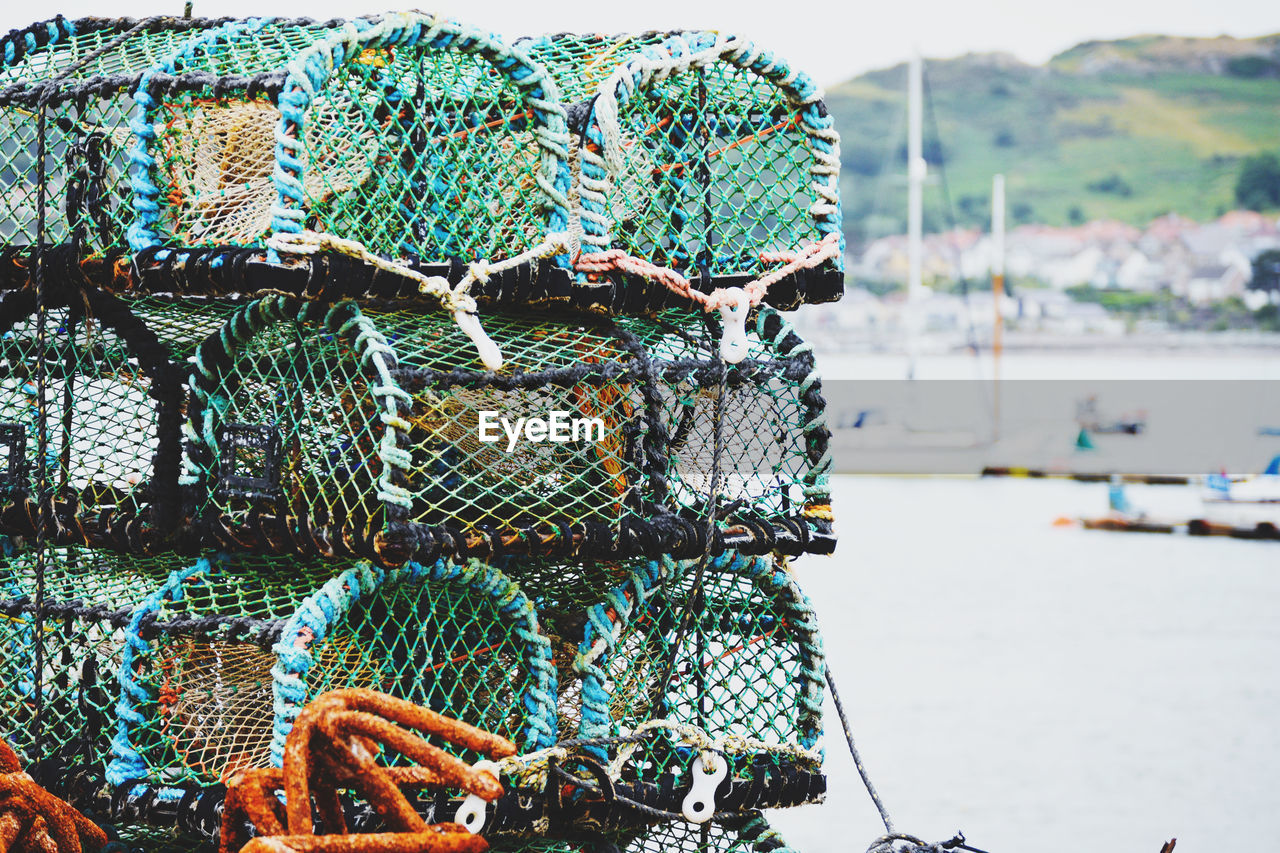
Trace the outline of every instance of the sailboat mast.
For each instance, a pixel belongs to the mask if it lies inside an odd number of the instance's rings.
[[[1003,345],[1003,323],[1001,304],[1004,291],[1005,263],[1005,183],[1003,174],[998,174],[993,177],[991,230],[992,236],[992,291],[994,315],[993,322],[993,435],[998,439],[1000,426],[1000,363]]]
[[[923,132],[923,66],[921,56],[916,52],[909,63],[908,100],[908,258],[909,265],[908,296],[910,302],[917,303],[923,296],[922,271],[922,191],[928,167],[923,156],[922,136]]]

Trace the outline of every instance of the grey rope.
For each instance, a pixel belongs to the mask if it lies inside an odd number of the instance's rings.
[[[847,745],[861,779],[876,808],[885,827],[886,833],[876,838],[867,849],[867,853],[945,853],[952,850],[964,850],[973,853],[986,853],[967,844],[964,835],[959,832],[951,839],[945,842],[926,842],[916,836],[896,831],[892,820],[866,770],[860,754],[856,746],[850,725],[829,666],[825,673],[826,682],[839,717]],[[907,846],[898,846],[895,842],[906,842]]]

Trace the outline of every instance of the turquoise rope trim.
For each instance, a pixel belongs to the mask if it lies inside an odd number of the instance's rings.
[[[477,559],[459,563],[442,559],[428,566],[412,562],[390,570],[365,562],[333,578],[301,603],[283,629],[280,641],[272,648],[278,659],[272,669],[274,720],[270,753],[273,766],[282,766],[285,741],[298,715],[311,697],[305,680],[315,661],[312,649],[326,638],[333,627],[357,604],[381,590],[404,585],[437,585],[490,598],[520,642],[521,656],[531,678],[520,701],[524,711],[520,748],[527,752],[552,746],[557,741],[558,723],[556,712],[557,678],[549,639],[540,632],[534,606],[512,581],[497,569]],[[467,719],[460,708],[454,715],[483,728],[486,721]]]
[[[569,137],[565,111],[559,100],[559,90],[546,71],[523,52],[505,44],[497,37],[448,20],[413,12],[387,15],[375,25],[362,29],[349,25],[296,57],[286,65],[288,73],[278,101],[282,116],[275,133],[275,167],[271,176],[277,191],[277,202],[272,208],[271,228],[276,234],[301,232],[308,214],[304,178],[308,158],[305,139],[306,115],[313,99],[326,87],[335,70],[357,58],[364,50],[388,47],[415,48],[425,51],[473,53],[488,61],[497,72],[512,82],[534,113],[534,132],[540,151],[540,167],[535,179],[547,207],[547,232],[560,232],[568,229],[570,173],[568,162]],[[560,267],[569,267],[568,254],[562,253],[553,260]],[[278,260],[273,251],[268,257]]]
[[[380,502],[406,510],[412,507],[414,493],[394,482],[393,472],[398,469],[407,480],[412,463],[411,453],[399,445],[409,428],[400,411],[411,408],[413,397],[399,386],[391,373],[397,363],[396,352],[354,301],[347,300],[328,306],[280,295],[270,295],[246,304],[228,319],[217,333],[200,344],[193,357],[189,385],[191,395],[199,405],[192,407],[192,416],[182,426],[184,436],[197,452],[184,454],[184,470],[180,483],[199,486],[199,493],[208,495],[216,476],[218,455],[217,430],[232,401],[224,392],[225,371],[233,371],[237,357],[255,336],[276,323],[291,321],[298,325],[315,324],[347,341],[356,353],[369,381],[369,391],[378,403],[383,430],[377,450],[381,467],[376,483]],[[227,365],[219,371],[216,365]]]
[[[673,561],[665,557],[663,565],[651,561],[637,569],[630,578],[610,592],[604,601],[589,610],[584,640],[579,646],[572,669],[581,679],[581,712],[578,736],[592,739],[619,735],[621,731],[611,715],[611,696],[606,686],[608,656],[614,651],[624,629],[630,625],[658,599],[663,584],[673,582],[696,566],[697,560]],[[797,745],[808,750],[818,744],[821,734],[825,663],[821,639],[811,603],[786,570],[776,566],[769,556],[746,557],[732,550],[711,559],[707,572],[735,573],[750,578],[756,587],[780,602],[789,623],[795,628],[802,655],[796,718]],[[588,746],[583,749],[598,759],[607,758],[604,747]],[[603,641],[605,651],[593,653],[592,648]]]
[[[665,581],[674,581],[692,561],[677,562],[665,555],[658,560],[644,561],[637,565],[626,581],[609,591],[603,601],[588,610],[586,628],[573,663],[573,670],[581,679],[581,708],[578,736],[585,739],[603,738],[616,734],[611,712],[611,695],[604,685],[610,680],[603,664],[615,649],[622,631],[631,621],[634,615],[647,610],[649,593]],[[586,745],[582,750],[598,760],[607,760],[608,751],[604,746]],[[603,652],[593,651],[597,643],[603,643]]]
[[[272,22],[272,18],[254,18],[228,23],[199,33],[141,74],[132,96],[136,106],[129,126],[136,140],[129,154],[129,178],[135,215],[127,231],[127,238],[131,251],[136,252],[165,244],[158,228],[161,216],[158,164],[154,149],[159,134],[154,123],[156,110],[159,103],[149,90],[155,75],[175,75],[182,66],[193,61],[198,51],[208,51],[220,44],[226,44],[235,39],[251,38]]]
[[[76,20],[60,19],[54,18],[43,23],[48,35],[48,40],[44,46],[39,45],[33,32],[23,33],[24,57],[52,48],[64,38],[74,37],[77,33]],[[5,37],[3,41],[4,47],[4,66],[11,67],[17,62],[15,43],[12,37]]]
[[[830,440],[825,449],[816,459],[810,454],[809,464],[802,477],[804,498],[816,503],[830,503],[830,477],[834,463]],[[773,349],[780,355],[789,359],[814,352],[812,344],[806,341],[784,351],[786,339],[796,330],[785,316],[771,307],[761,304],[756,313],[756,334],[763,340],[766,336],[766,320],[771,316],[776,317],[779,324],[778,330],[771,342]],[[805,406],[805,420],[802,427],[807,439],[811,433],[828,430],[826,409],[814,410]],[[799,383],[798,392],[801,399],[813,386],[822,380],[814,359],[813,367]]]
[[[202,582],[205,576],[224,566],[229,558],[224,554],[217,554],[212,561],[208,558],[201,558],[194,565],[173,571],[162,586],[142,600],[135,608],[125,631],[117,679],[120,689],[119,699],[116,705],[117,733],[111,742],[111,752],[115,756],[106,769],[106,780],[113,789],[131,782],[152,779],[151,767],[133,742],[132,731],[144,725],[147,719],[141,708],[155,699],[149,691],[138,683],[135,670],[151,649],[151,644],[141,637],[141,624],[145,617],[158,611],[167,603],[176,603],[183,600],[188,581]]]
[[[839,160],[839,140],[828,139],[834,134],[834,119],[829,115],[821,115],[819,87],[809,76],[790,67],[786,61],[744,39],[738,49],[724,51],[720,60],[758,76],[778,88],[794,107],[808,145],[816,151]],[[643,60],[660,61],[689,55],[710,49],[716,44],[717,37],[714,33],[699,32],[681,34],[667,39],[658,45],[647,46],[625,63],[602,87],[614,81],[617,104],[620,109],[635,96],[640,83]],[[581,198],[580,216],[584,233],[602,239],[597,243],[584,241],[581,248],[584,253],[606,252],[612,241],[605,207],[585,194]],[[839,177],[838,173],[823,177],[822,182],[833,199],[834,211],[810,211],[820,238],[832,233],[838,234],[840,252],[836,262],[838,270],[844,268],[845,241],[842,226],[842,211],[839,199]],[[609,178],[602,159],[582,157],[581,168],[583,178],[603,183]],[[587,125],[587,140],[603,153],[605,141],[594,106]]]

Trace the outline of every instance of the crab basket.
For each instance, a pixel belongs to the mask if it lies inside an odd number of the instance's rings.
[[[8,33],[0,41],[0,137],[5,157],[0,176],[0,245],[29,247],[36,243],[41,200],[44,218],[43,243],[73,243],[90,252],[125,246],[126,231],[134,215],[128,177],[131,144],[129,122],[134,109],[133,86],[142,72],[197,32],[217,22],[201,19],[158,18],[143,20],[94,18],[69,20],[60,17]],[[41,131],[45,163],[40,172]]]
[[[133,611],[120,673],[119,733],[107,779],[126,800],[221,797],[220,784],[240,768],[281,766],[285,739],[302,708],[319,694],[337,688],[364,687],[394,695],[505,736],[529,752],[553,744],[557,735],[555,708],[556,681],[548,639],[541,634],[532,605],[503,574],[479,561],[415,564],[386,571],[367,562],[339,566],[322,562],[284,563],[277,558],[219,556],[180,570]],[[142,806],[140,820],[163,823],[165,812]],[[189,828],[210,837],[216,830],[216,821]]]
[[[178,428],[182,398],[181,372],[172,365],[166,345],[118,299],[91,289],[73,291],[51,287],[42,322],[32,290],[15,290],[0,294],[0,506],[0,533],[33,535],[37,533],[41,488],[51,499],[56,518],[46,518],[47,531],[62,540],[139,551],[147,548],[142,539],[173,527],[179,453]]]
[[[641,48],[600,83],[582,127],[576,214],[582,230],[579,278],[599,288],[602,307],[630,311],[674,305],[677,299],[651,275],[609,257],[618,255],[683,276],[697,291],[763,282],[769,304],[782,309],[839,299],[843,289],[843,245],[839,197],[839,140],[815,83],[780,58],[742,38],[687,32]]]
[[[809,349],[777,312],[764,307],[757,312],[747,360],[724,368],[716,355],[717,329],[689,332],[690,316],[673,311],[655,318],[606,319],[574,313],[533,318],[486,313],[484,321],[507,361],[498,373],[482,369],[465,334],[447,318],[435,313],[370,313],[397,353],[393,378],[413,399],[408,436],[412,450],[410,527],[426,532],[425,541],[487,554],[518,553],[612,556],[700,553],[709,501],[714,503],[725,543],[751,551],[826,552],[833,546],[827,476],[831,464],[821,388]]]
[[[196,348],[192,361],[181,484],[188,515],[204,534],[231,547],[329,552],[328,536],[340,545],[353,537],[365,542],[386,524],[386,501],[406,502],[384,473],[384,460],[398,460],[395,433],[405,401],[388,373],[395,356],[370,320],[351,301],[332,305],[271,296],[245,303]],[[284,542],[274,537],[287,528]]]
[[[750,557],[729,551],[707,562],[701,584],[695,586],[697,561],[655,561],[620,585],[590,615],[574,669],[581,680],[582,708],[579,736],[592,740],[651,730],[655,737],[618,748],[591,747],[600,758],[609,757],[623,781],[655,784],[687,762],[712,740],[725,755],[731,774],[749,776],[772,764],[815,771],[822,765],[817,745],[821,734],[825,663],[813,608],[786,568],[768,556]]]
[[[373,254],[431,265],[512,259],[566,228],[569,173],[565,158],[567,131],[555,86],[540,67],[488,34],[454,22],[413,12],[349,22],[327,34],[257,54],[242,22],[207,40],[198,55],[184,55],[178,70],[209,71],[173,92],[160,75],[144,81],[142,159],[151,164],[140,186],[139,217],[130,241],[135,251],[154,246],[264,246],[271,235],[309,229],[360,242]],[[567,268],[567,255],[549,262]]]
[[[708,564],[701,584],[694,588],[697,560],[639,559],[590,564],[517,557],[503,562],[505,572],[519,581],[549,635],[560,680],[559,711],[562,731],[577,737],[548,752],[518,757],[502,763],[504,798],[465,819],[469,828],[485,836],[498,849],[524,849],[516,839],[534,834],[548,838],[577,838],[587,825],[622,848],[650,834],[678,836],[680,827],[717,817],[727,827],[747,820],[761,809],[787,807],[819,800],[826,789],[819,748],[824,665],[820,639],[810,604],[786,570],[769,558],[726,553]],[[580,607],[595,585],[595,603]],[[602,593],[604,582],[621,577],[621,581]],[[565,644],[573,636],[580,638],[576,648]]]
[[[117,691],[115,678],[124,648],[125,627],[140,590],[153,586],[170,570],[165,560],[76,547],[19,550],[0,536],[5,551],[0,560],[0,735],[17,749],[30,773],[42,784],[60,789],[78,779],[100,788],[110,753]],[[44,581],[44,597],[39,620],[36,613],[39,575]]]

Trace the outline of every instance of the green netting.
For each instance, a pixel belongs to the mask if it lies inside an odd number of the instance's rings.
[[[643,401],[632,377],[602,372],[630,358],[624,343],[610,323],[590,317],[537,318],[506,315],[486,317],[487,332],[503,349],[507,375],[524,376],[526,381],[496,384],[476,360],[474,347],[452,318],[442,313],[370,313],[400,356],[397,375],[414,396],[409,438],[414,454],[410,480],[415,490],[411,520],[426,524],[452,523],[469,532],[487,527],[519,529],[554,520],[576,524],[587,522],[614,523],[638,511],[642,478],[638,448],[644,440]],[[505,418],[513,429],[518,419],[549,419],[554,411],[564,413],[564,434],[569,440],[512,440],[498,419]],[[481,433],[481,417],[486,411],[484,437]]]
[[[0,557],[0,734],[16,748],[26,766],[53,759],[100,776],[110,756],[109,742],[115,730],[116,677],[124,639],[124,614],[150,588],[167,575],[173,565],[172,559],[139,557],[78,548],[52,548],[45,550],[45,603],[40,724],[36,726],[36,631],[31,604],[36,595],[37,551],[16,551],[7,540],[2,540],[8,556]]]
[[[696,586],[696,561],[654,563],[619,587],[593,613],[575,668],[582,681],[582,737],[595,738],[630,733],[654,719],[692,726],[721,738],[737,736],[758,742],[759,748],[728,757],[736,773],[760,759],[756,753],[768,749],[777,757],[808,761],[820,735],[824,665],[813,609],[787,569],[767,557],[748,558],[728,552],[707,565],[700,590]],[[624,780],[650,781],[687,765],[690,742],[674,730],[650,739],[626,757],[620,771]],[[669,667],[674,676],[669,684],[662,681]]]
[[[650,31],[632,34],[587,34],[567,33],[521,38],[513,43],[513,47],[525,52],[535,61],[546,68],[556,82],[565,103],[570,104],[591,98],[599,87],[617,67],[630,59],[644,47],[661,43],[671,34]]]
[[[118,41],[137,24],[130,19],[65,21],[59,18],[0,39],[3,64],[0,68],[0,89],[34,87],[59,77],[63,82],[48,102],[45,125],[45,242],[74,241],[93,252],[124,244],[125,232],[135,213],[129,203],[128,172],[131,143],[129,121],[134,105],[129,85],[101,86],[90,96],[77,95],[76,85],[106,77],[130,80],[212,21],[159,20]],[[0,170],[0,240],[11,245],[30,245],[36,241],[38,129],[35,96],[7,98],[0,107],[0,149],[4,154]]]
[[[157,96],[148,113],[157,135],[147,143],[156,163],[138,192],[161,206],[157,214],[142,216],[134,249],[164,241],[196,246],[261,245],[271,231],[294,231],[303,226],[357,240],[378,254],[435,261],[508,258],[540,242],[548,229],[565,228],[568,181],[563,114],[551,79],[491,36],[451,22],[412,13],[347,28],[328,40],[316,34],[309,46],[295,42],[251,54],[239,48],[249,40],[233,24],[199,56],[182,61],[180,71],[210,65],[214,74],[284,73],[283,90],[274,102],[244,84],[225,80]]]
[[[40,360],[44,362],[46,464],[53,498],[87,511],[110,508],[135,514],[149,500],[153,463],[158,451],[156,365],[136,335],[129,341],[114,317],[102,322],[85,303],[47,309],[43,353],[37,339],[37,319],[30,294],[18,292],[0,298],[0,436],[9,457],[8,471],[0,467],[0,499],[7,502],[35,498],[39,460],[38,373]]]
[[[545,838],[494,839],[490,847],[497,853],[598,853],[603,850],[616,850],[622,853],[776,853],[794,853],[777,831],[771,828],[759,812],[747,814],[731,823],[714,822],[703,827],[686,824],[665,824],[627,831],[585,832],[573,840]]]
[[[508,737],[530,749],[550,744],[555,737],[554,701],[556,682],[547,639],[539,632],[531,604],[499,572],[479,562],[418,565],[387,571],[363,563],[343,571],[342,564],[289,562],[251,557],[222,558],[195,564],[171,579],[140,608],[171,624],[182,617],[223,616],[216,628],[178,625],[149,640],[130,626],[130,653],[121,662],[125,729],[109,779],[146,781],[155,786],[212,786],[242,767],[280,765],[285,738],[302,706],[322,692],[343,687],[369,688],[401,697]],[[229,634],[238,620],[267,620],[252,636]]]
[[[192,491],[196,516],[217,513],[239,525],[257,511],[365,531],[381,530],[388,505],[400,520],[468,535],[562,536],[561,526],[601,525],[605,531],[671,511],[704,515],[714,468],[718,410],[722,437],[717,499],[721,519],[780,522],[825,506],[826,445],[814,444],[823,405],[798,339],[771,313],[763,312],[751,341],[751,359],[727,369],[722,407],[715,333],[684,331],[685,315],[611,322],[582,315],[527,317],[487,315],[488,334],[503,350],[507,365],[498,376],[483,369],[468,338],[449,317],[433,310],[332,308],[270,296],[239,308],[197,351],[188,413],[185,481]],[[385,340],[385,378],[370,359]]]
[[[255,19],[228,23],[186,43],[147,72],[142,81],[144,115],[151,128],[150,137],[139,140],[153,159],[147,178],[134,184],[144,198],[158,191],[163,208],[158,222],[146,214],[139,224],[148,229],[157,228],[171,243],[194,246],[255,244],[269,228],[276,194],[271,175],[275,165],[274,136],[282,115],[267,93],[257,89],[250,95],[247,79],[281,69],[285,63],[324,37],[336,24]],[[204,85],[185,86],[176,91],[151,91],[153,77],[159,74],[185,76],[204,75]],[[230,93],[215,82],[234,75],[242,82]]]
[[[533,606],[516,585],[496,569],[477,560],[458,563],[446,561],[383,572],[365,564],[337,579],[301,607],[283,632],[281,647],[288,646],[292,654],[280,654],[281,669],[299,680],[282,679],[278,692],[283,704],[276,718],[275,762],[282,758],[283,742],[295,714],[307,700],[326,690],[349,686],[367,686],[400,697],[509,738],[526,751],[548,746],[556,740],[555,702],[556,680],[548,638],[541,632]],[[442,747],[472,762],[482,756],[441,743]],[[320,602],[327,602],[326,612],[320,613]]]
[[[175,362],[184,363],[194,356],[200,345],[223,328],[228,320],[250,300],[242,297],[214,297],[200,298],[187,295],[181,296],[154,294],[139,295],[125,294],[121,298],[133,315],[140,319],[167,348]]]
[[[188,416],[184,483],[192,489],[197,515],[215,511],[240,524],[254,509],[365,529],[381,527],[379,448],[387,428],[382,419],[379,379],[369,355],[371,327],[351,302],[333,307],[270,296],[242,307],[202,344],[195,356]]]
[[[153,785],[214,784],[239,769],[269,763],[274,708],[272,669],[277,659],[270,645],[279,628],[313,590],[344,569],[342,563],[284,560],[250,556],[224,557],[198,563],[176,556],[169,558],[167,581],[135,593],[140,605],[138,613],[150,613],[161,623],[220,616],[198,627],[168,629],[150,638],[134,619],[128,630],[130,651],[118,666],[129,711],[121,716],[128,723],[127,738],[116,745],[112,772],[118,780],[150,781]],[[278,623],[277,630],[249,636],[227,634],[235,619]],[[353,657],[336,650],[326,661],[341,669]],[[352,678],[360,677],[355,665]]]
[[[648,48],[602,84],[586,130],[581,181],[584,252],[610,248],[691,275],[764,274],[778,265],[775,255],[839,232],[838,145],[825,112],[815,111],[816,90],[811,81],[743,40],[727,40],[706,33],[669,38],[660,48]],[[602,109],[599,98],[607,98],[617,114]],[[694,65],[674,60],[691,56],[700,58]]]

